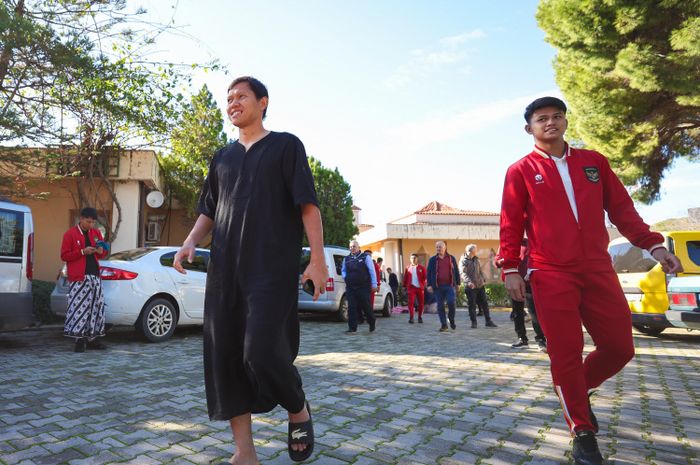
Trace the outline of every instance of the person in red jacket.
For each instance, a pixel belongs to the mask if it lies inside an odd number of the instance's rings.
[[[105,346],[96,339],[105,334],[104,300],[99,272],[99,259],[107,257],[108,252],[107,247],[99,230],[94,227],[97,220],[97,210],[88,207],[81,210],[78,225],[69,229],[63,236],[61,251],[61,259],[66,262],[68,278],[70,285],[68,296],[68,305],[64,327],[64,335],[75,339],[75,352],[83,352],[87,349],[104,350]]]
[[[598,426],[589,401],[589,393],[622,369],[634,355],[630,311],[607,251],[608,237],[604,214],[635,245],[650,252],[668,274],[682,270],[679,260],[665,248],[663,236],[651,231],[638,214],[624,186],[613,172],[605,156],[595,151],[572,148],[563,140],[567,125],[565,103],[553,96],[534,100],[525,110],[526,132],[534,137],[535,147],[530,153],[510,166],[505,177],[500,222],[500,252],[504,260],[505,285],[512,299],[522,301],[525,297],[525,283],[518,271],[521,241],[526,231],[530,247],[528,271],[539,320],[546,337],[554,387],[573,438],[573,457],[576,464],[589,465],[604,463],[595,436]],[[583,360],[583,324],[597,347]]]
[[[422,317],[424,310],[424,290],[427,280],[427,275],[426,268],[422,265],[418,263],[418,255],[414,253],[410,255],[411,264],[404,270],[403,285],[407,292],[409,315],[409,323],[414,324],[414,303],[416,298],[418,298],[418,323],[423,323]]]

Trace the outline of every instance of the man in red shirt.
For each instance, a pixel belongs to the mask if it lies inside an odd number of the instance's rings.
[[[630,311],[607,252],[609,239],[605,223],[605,212],[621,233],[635,245],[649,251],[661,264],[666,274],[682,270],[679,260],[665,248],[663,236],[650,231],[637,212],[625,188],[613,172],[606,158],[598,152],[572,148],[563,140],[567,125],[565,103],[553,96],[534,100],[525,110],[526,132],[534,137],[535,146],[532,152],[509,167],[505,180],[501,211],[500,240],[506,289],[514,300],[523,301],[525,297],[525,283],[518,271],[521,241],[525,231],[529,239],[530,249],[529,265],[530,281],[540,323],[545,333],[554,386],[574,440],[573,455],[576,465],[595,465],[603,463],[596,439],[597,421],[590,407],[589,392],[622,369],[634,355]],[[582,323],[597,346],[595,350],[582,360],[583,342]]]
[[[414,324],[414,301],[418,297],[418,323],[423,323],[422,317],[424,309],[424,289],[426,282],[426,270],[424,266],[418,263],[418,255],[414,253],[410,255],[411,264],[405,270],[404,274],[403,285],[407,292],[409,315],[409,323]]]
[[[427,269],[427,290],[431,293],[435,292],[436,294],[438,315],[441,323],[440,332],[448,332],[447,320],[449,319],[450,327],[454,330],[456,329],[455,316],[456,294],[455,290],[460,284],[460,275],[455,258],[447,252],[447,248],[444,241],[438,241],[436,244],[436,255],[430,258]],[[447,300],[448,312],[446,319],[444,306]]]

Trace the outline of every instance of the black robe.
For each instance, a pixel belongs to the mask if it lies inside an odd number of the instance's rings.
[[[300,207],[306,204],[318,205],[312,176],[303,145],[299,139],[291,134],[272,132],[246,150],[241,143],[235,142],[218,151],[213,158],[199,201],[199,212],[214,220],[214,225],[207,279],[204,316],[204,351],[205,379],[209,417],[214,420],[228,420],[240,414],[269,412],[278,404],[293,413],[302,410],[305,399],[299,374],[293,364],[299,349],[299,324],[297,311],[298,281],[303,230]]]

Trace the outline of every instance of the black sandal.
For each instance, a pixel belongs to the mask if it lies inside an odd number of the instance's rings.
[[[306,400],[306,406],[309,417],[309,421],[298,423],[289,422],[288,427],[288,452],[290,457],[293,461],[300,462],[309,458],[313,452],[314,446],[314,432],[309,403]],[[299,451],[292,450],[292,444],[305,444],[308,446],[304,449]]]

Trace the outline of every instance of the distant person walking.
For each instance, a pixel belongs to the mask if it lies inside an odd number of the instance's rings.
[[[99,259],[105,258],[108,254],[108,249],[100,231],[95,226],[98,217],[97,212],[94,208],[87,207],[81,210],[78,225],[69,229],[63,236],[60,255],[62,260],[66,262],[69,285],[68,305],[64,329],[64,335],[75,339],[75,352],[85,352],[86,348],[93,350],[102,350],[106,348],[97,338],[105,335],[105,312],[103,291],[99,271]]]
[[[485,318],[485,327],[498,327],[491,319],[485,286],[485,278],[477,253],[477,248],[476,244],[470,244],[466,246],[465,253],[461,256],[460,264],[461,278],[465,285],[465,292],[468,302],[468,309],[471,322],[471,328],[478,328],[476,308],[477,306]]]
[[[407,292],[409,315],[409,323],[414,324],[414,309],[416,298],[418,302],[417,312],[418,314],[418,323],[424,323],[422,318],[424,311],[424,290],[427,280],[427,272],[425,267],[418,263],[418,255],[414,253],[410,255],[411,264],[404,270],[404,276],[403,285]]]
[[[456,311],[456,289],[460,284],[460,275],[455,258],[447,252],[447,248],[444,241],[436,241],[436,255],[430,258],[427,269],[427,276],[428,292],[435,293],[436,295],[438,313],[441,325],[440,332],[449,332],[448,319],[451,329],[456,329],[455,315]],[[448,314],[446,318],[444,307],[446,301],[448,308]]]
[[[346,289],[346,295],[348,306],[348,329],[347,334],[356,334],[358,325],[358,314],[363,313],[369,325],[369,332],[375,331],[376,320],[370,302],[370,294],[376,292],[376,272],[375,265],[370,256],[366,253],[361,252],[359,244],[356,240],[351,240],[349,246],[350,252],[344,259],[341,270],[341,274],[345,281]]]
[[[529,312],[531,316],[531,323],[536,335],[535,339],[541,351],[546,353],[546,338],[540,325],[538,319],[534,300],[532,294],[528,273],[529,251],[527,238],[524,238],[521,247],[521,260],[518,266],[518,271],[525,281],[526,285],[526,293],[525,295]],[[510,346],[513,348],[524,348],[529,346],[529,342],[525,325],[525,302],[511,299],[513,319],[515,331],[518,337],[517,341]],[[495,266],[502,269],[503,258],[498,255],[495,258]],[[505,274],[502,273],[502,279],[505,279]]]
[[[399,283],[397,275],[390,267],[387,267],[388,280],[388,284],[391,289],[393,300],[394,305],[397,305],[398,299],[398,289]]]

